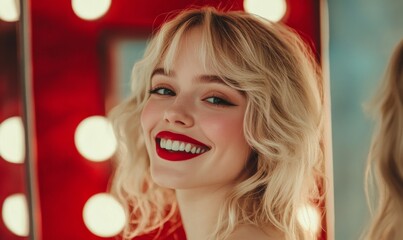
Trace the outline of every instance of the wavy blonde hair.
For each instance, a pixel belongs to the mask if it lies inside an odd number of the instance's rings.
[[[374,133],[371,147],[368,158],[366,173],[366,190],[371,212],[373,214],[373,218],[367,231],[364,238],[371,240],[392,240],[402,239],[403,233],[403,40],[401,40],[394,53],[391,59],[383,82],[378,92],[373,101],[374,111],[378,118],[378,125],[377,129]],[[378,194],[377,195],[376,209],[374,210],[372,204],[371,195],[375,190]]]
[[[163,224],[172,220],[179,221],[179,214],[175,197],[175,191],[157,186],[150,177],[149,160],[144,143],[140,125],[140,115],[147,100],[151,74],[158,64],[162,64],[166,70],[171,69],[182,38],[191,29],[198,27],[202,30],[202,45],[200,53],[205,64],[213,68],[226,84],[244,93],[247,99],[247,104],[244,120],[244,134],[253,152],[249,163],[249,177],[238,184],[229,194],[220,211],[216,229],[211,235],[211,239],[226,239],[239,224],[252,224],[264,229],[273,225],[287,240],[316,239],[305,231],[297,220],[297,209],[305,204],[319,203],[320,193],[318,184],[322,183],[323,156],[321,147],[323,91],[319,71],[312,54],[295,32],[280,23],[272,23],[243,12],[220,12],[212,8],[185,10],[172,20],[164,24],[152,39],[142,60],[134,65],[132,79],[132,96],[116,107],[112,113],[112,117],[120,147],[118,164],[113,179],[112,190],[125,206],[128,220],[124,233],[125,239],[162,228]]]

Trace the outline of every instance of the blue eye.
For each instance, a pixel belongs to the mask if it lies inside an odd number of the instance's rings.
[[[173,91],[167,88],[163,87],[159,87],[152,89],[148,92],[151,94],[164,95],[173,96],[177,95]]]
[[[235,105],[228,101],[221,98],[212,96],[213,97],[209,97],[204,100],[212,104],[217,105],[231,106],[235,106]]]

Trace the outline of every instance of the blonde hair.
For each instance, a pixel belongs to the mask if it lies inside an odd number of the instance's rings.
[[[384,240],[401,239],[403,232],[403,130],[403,39],[395,50],[388,67],[385,78],[374,100],[374,110],[378,118],[378,128],[374,134],[371,147],[368,158],[366,173],[366,188],[367,196],[373,217],[372,221],[365,235],[365,239],[376,240]],[[378,199],[375,213],[372,208],[370,196],[376,186]],[[375,186],[371,185],[375,181]]]
[[[226,239],[239,224],[252,224],[263,229],[273,225],[287,240],[316,239],[303,230],[297,219],[297,209],[305,204],[314,204],[320,201],[319,185],[323,182],[322,175],[323,159],[320,141],[321,137],[322,107],[323,103],[322,84],[314,58],[297,34],[282,24],[269,22],[243,12],[220,12],[212,8],[204,8],[197,10],[187,10],[163,25],[150,42],[143,59],[134,66],[132,81],[132,96],[113,110],[112,117],[120,146],[119,161],[113,180],[112,190],[124,204],[127,212],[128,222],[123,235],[128,238],[161,228],[163,224],[171,220],[180,221],[174,191],[157,186],[150,177],[149,160],[142,137],[140,126],[140,115],[148,96],[152,71],[161,63],[169,72],[181,40],[190,29],[197,27],[202,30],[202,44],[200,54],[205,64],[214,69],[226,84],[242,92],[247,97],[247,105],[244,119],[244,133],[248,143],[254,152],[249,160],[249,177],[237,185],[229,194],[220,211],[216,230],[211,234],[211,239]]]

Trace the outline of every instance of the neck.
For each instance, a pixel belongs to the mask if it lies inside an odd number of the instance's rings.
[[[215,230],[221,205],[222,205],[229,189],[221,189],[204,189],[176,190],[176,194],[179,207],[184,228],[187,236],[187,240],[204,240]]]

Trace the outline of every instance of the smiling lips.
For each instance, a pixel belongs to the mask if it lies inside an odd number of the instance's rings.
[[[202,143],[194,139],[187,136],[166,131],[161,131],[163,132],[158,133],[156,137],[156,149],[158,156],[166,160],[173,161],[182,161],[190,159],[198,156],[204,153],[210,149],[209,147]]]

